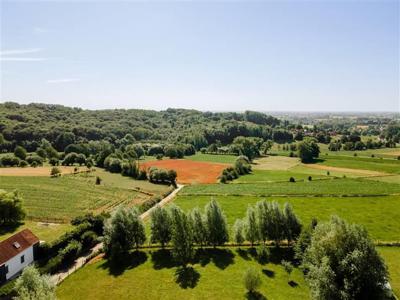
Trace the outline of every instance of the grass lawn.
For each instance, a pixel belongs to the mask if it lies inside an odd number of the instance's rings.
[[[275,200],[282,205],[286,202],[291,203],[296,213],[304,224],[308,224],[314,216],[320,221],[329,220],[330,216],[335,214],[345,219],[350,222],[364,225],[367,229],[370,235],[374,240],[389,241],[399,241],[400,237],[400,196],[366,197],[274,197],[240,196],[185,196],[180,194],[174,202],[178,206],[187,211],[197,206],[201,209],[213,198],[218,201],[225,213],[229,225],[233,225],[236,219],[244,217],[249,204],[253,205],[258,201],[265,199],[269,201]]]
[[[34,221],[30,221],[26,220],[21,225],[11,228],[0,228],[0,241],[1,241],[18,232],[26,228],[30,229],[39,239],[48,242],[50,242],[56,239],[67,231],[74,227],[68,223],[54,224],[47,224],[39,222]]]
[[[131,204],[140,203],[149,196],[141,194],[131,190],[110,186],[103,185],[95,186],[95,178],[85,178],[80,175],[76,176],[63,176],[58,178],[42,177],[0,177],[0,187],[8,191],[18,190],[23,199],[23,206],[26,210],[28,218],[40,220],[57,221],[68,221],[70,218],[90,212],[99,212],[105,210],[109,210],[121,203]]]
[[[400,263],[400,248],[398,247],[378,247],[378,251],[380,254],[384,259],[388,267],[390,276],[390,282],[393,290],[397,297],[400,297],[400,267],[399,269]]]
[[[188,156],[183,157],[188,160],[196,161],[211,162],[220,163],[224,163],[233,164],[238,156],[230,155],[223,155],[207,154],[203,154],[199,152],[198,151],[195,155],[189,156]]]
[[[185,273],[180,276],[176,276],[177,269],[169,253],[153,250],[153,252],[148,251],[137,254],[129,259],[129,263],[122,268],[110,266],[108,262],[103,260],[88,265],[66,279],[57,289],[57,299],[177,299],[245,299],[246,293],[243,282],[243,275],[248,266],[253,266],[260,271],[262,282],[259,292],[267,299],[309,299],[309,291],[302,274],[298,269],[294,270],[289,279],[280,263],[282,256],[273,254],[272,262],[262,265],[253,258],[253,251],[233,249],[226,249],[208,250],[206,254],[198,257],[193,265],[194,271]],[[290,280],[294,282],[289,285]]]
[[[195,195],[256,195],[260,196],[267,195],[361,195],[382,195],[396,193],[400,193],[400,185],[393,183],[375,181],[368,181],[364,179],[353,179],[348,178],[344,179],[339,179],[317,180],[302,182],[297,182],[293,183],[287,182],[265,183],[228,184],[220,184],[194,185],[185,187],[181,192],[182,195],[186,194]]]

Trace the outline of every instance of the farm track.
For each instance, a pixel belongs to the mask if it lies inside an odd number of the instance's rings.
[[[76,259],[74,264],[69,268],[53,275],[52,275],[50,280],[55,284],[58,285],[70,275],[82,267],[91,260],[96,253],[100,253],[103,247],[103,243],[101,242],[93,247],[90,251],[88,255],[80,257]],[[157,205],[162,207],[166,205],[172,201],[180,190],[185,186],[178,184],[178,188],[176,189],[157,204]],[[143,220],[148,219],[152,210],[154,210],[156,206],[154,206],[139,216]]]

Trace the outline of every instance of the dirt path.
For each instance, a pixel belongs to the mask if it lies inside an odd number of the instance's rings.
[[[178,184],[178,188],[173,191],[172,193],[167,196],[156,205],[162,207],[164,206],[172,201],[180,190],[184,187],[184,185]],[[140,216],[143,221],[147,220],[151,213],[155,208],[157,206],[154,206],[142,214]]]
[[[22,168],[18,167],[0,168],[0,176],[45,176],[49,177],[52,167],[48,166],[50,167],[28,167]],[[62,172],[60,173],[64,175],[67,174],[73,174],[74,172],[74,167],[68,166],[57,166],[57,168]],[[83,167],[77,169],[82,170],[87,169]]]
[[[61,271],[51,276],[51,281],[56,285],[60,284],[63,280],[76,271],[82,267],[92,258],[94,253],[98,253],[103,247],[103,243],[98,243],[100,244],[95,245],[86,256],[79,257],[75,262],[69,269]],[[157,205],[162,207],[166,205],[171,202],[175,198],[178,193],[185,185],[178,184],[178,187],[170,194],[160,201]],[[155,209],[155,206],[154,206],[139,216],[144,222],[150,215],[151,211]]]

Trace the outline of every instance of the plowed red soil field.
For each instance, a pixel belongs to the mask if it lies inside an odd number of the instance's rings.
[[[183,159],[165,159],[167,160],[151,161],[141,164],[141,167],[147,169],[153,166],[158,168],[169,169],[174,169],[177,173],[177,182],[184,184],[195,184],[216,183],[220,174],[222,173],[222,170],[229,166],[229,164],[217,163],[192,161]]]

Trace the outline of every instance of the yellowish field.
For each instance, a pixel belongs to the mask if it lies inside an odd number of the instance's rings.
[[[35,167],[37,168],[29,167],[24,168],[16,167],[4,168],[0,168],[0,176],[50,176],[51,168],[53,167],[49,166],[44,166],[42,167]],[[66,174],[72,174],[74,171],[74,167],[70,166],[58,166],[59,169],[63,175]],[[81,167],[82,170],[86,169],[86,167]]]
[[[267,156],[269,157],[264,157],[257,159],[254,160],[252,167],[256,170],[288,170],[293,167],[299,164],[300,164],[300,162],[298,158],[287,157],[281,156]]]
[[[349,173],[361,176],[383,176],[387,175],[387,173],[369,170],[357,169],[338,167],[328,166],[324,165],[314,164],[303,164],[301,165],[307,168],[329,171],[332,172],[332,171],[336,172],[345,173]]]

